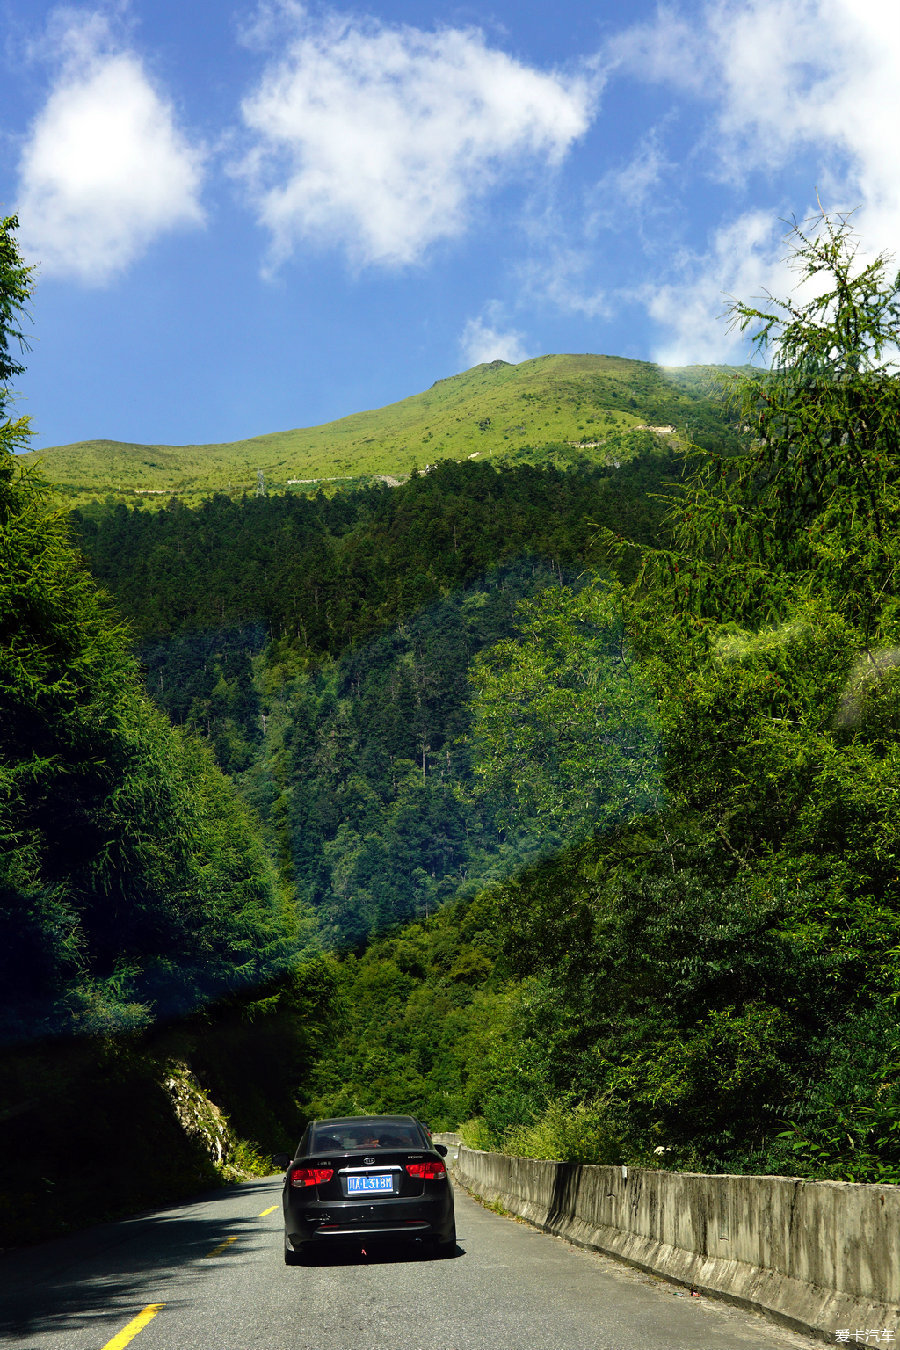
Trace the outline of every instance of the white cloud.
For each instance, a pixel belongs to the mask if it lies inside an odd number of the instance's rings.
[[[729,25],[727,9],[719,11],[712,31],[721,56],[722,88],[719,117],[727,166],[733,174],[743,161],[777,169],[805,147],[813,151],[819,162],[818,186],[829,202],[841,207],[863,206],[866,237],[893,250],[900,250],[900,181],[896,169],[896,130],[900,117],[900,12],[893,0],[808,0],[800,5],[787,5],[781,0],[755,0],[750,13]]]
[[[375,20],[329,18],[316,24],[292,9],[293,35],[282,54],[271,59],[255,91],[243,103],[243,116],[255,144],[237,170],[250,185],[261,222],[271,231],[275,264],[287,257],[300,239],[344,247],[355,263],[401,266],[417,262],[433,242],[460,234],[469,225],[473,201],[513,172],[560,162],[573,142],[587,130],[595,93],[594,77],[549,74],[527,67],[487,45],[480,31],[444,29],[431,34],[411,27],[392,28]]]
[[[753,162],[769,167],[780,165],[801,141],[817,147],[828,145],[846,150],[861,167],[873,159],[882,166],[890,162],[884,150],[900,109],[897,74],[900,51],[900,24],[893,0],[757,0],[746,6],[719,4],[709,11],[707,41],[718,75],[719,125],[728,137],[728,151],[737,147],[751,154]]]
[[[609,46],[608,59],[641,79],[668,84],[709,102],[712,112],[700,150],[709,175],[729,183],[741,194],[754,171],[770,177],[809,165],[803,200],[784,209],[783,186],[769,218],[753,211],[738,216],[716,233],[706,257],[680,260],[680,278],[647,294],[650,312],[670,331],[660,354],[670,360],[734,359],[740,344],[723,342],[724,291],[748,298],[766,288],[785,296],[792,282],[780,261],[783,250],[775,214],[807,214],[816,187],[827,210],[862,208],[855,223],[873,248],[900,252],[900,176],[896,171],[896,128],[900,120],[900,13],[894,0],[713,0],[686,21],[677,9],[662,9],[653,23],[631,29]]]
[[[781,228],[768,212],[752,211],[721,227],[714,236],[710,250],[703,256],[681,255],[676,266],[681,275],[673,282],[643,288],[639,294],[652,318],[660,324],[665,334],[653,354],[653,359],[666,366],[750,359],[750,336],[734,332],[727,336],[724,314],[733,296],[750,302],[767,294],[785,295],[795,280],[782,259]]]
[[[601,230],[633,229],[635,220],[639,223],[644,215],[656,216],[667,203],[667,196],[662,190],[663,176],[671,172],[674,166],[661,147],[659,129],[655,127],[644,139],[630,160],[620,167],[612,168],[602,175],[588,195],[588,206],[585,228],[586,234],[595,235]]]
[[[567,247],[562,244],[550,243],[541,251],[534,254],[518,268],[518,274],[524,293],[539,305],[549,304],[565,313],[581,315],[586,318],[600,318],[610,315],[610,306],[606,292],[597,286],[590,276],[597,266],[597,259],[592,251],[579,247]]]
[[[702,34],[703,14],[698,25],[696,14],[688,21],[669,5],[661,5],[653,19],[622,30],[609,39],[603,54],[608,71],[620,69],[653,83],[674,83],[682,88],[701,92],[703,88],[702,62],[697,59],[704,42]]]
[[[177,128],[173,108],[154,87],[137,55],[116,48],[104,19],[98,12],[76,17],[66,12],[66,24],[55,32],[54,50],[58,74],[47,102],[30,129],[21,157],[18,203],[23,249],[39,261],[43,275],[70,274],[89,284],[102,284],[129,265],[160,233],[178,226],[202,224],[203,214],[199,200],[203,156]]]
[[[466,368],[499,359],[515,364],[528,359],[532,354],[526,349],[524,334],[514,330],[503,332],[494,327],[481,316],[467,321],[460,340],[460,347]]]

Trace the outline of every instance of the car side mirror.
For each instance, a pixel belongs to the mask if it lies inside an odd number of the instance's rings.
[[[439,1143],[433,1145],[436,1152],[443,1158],[447,1157],[448,1151],[447,1146]]]
[[[291,1155],[284,1153],[272,1154],[272,1163],[275,1168],[282,1170],[286,1170],[292,1160]]]

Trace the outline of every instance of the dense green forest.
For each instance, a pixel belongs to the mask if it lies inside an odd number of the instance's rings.
[[[7,420],[3,491],[4,913],[16,946],[7,982],[9,1035],[89,1033],[117,1063],[177,1055],[261,1148],[289,1141],[309,1113],[406,1109],[481,1146],[593,1161],[900,1182],[900,906],[896,801],[900,787],[898,580],[900,383],[884,356],[900,330],[900,291],[882,257],[856,271],[847,225],[826,219],[792,240],[798,267],[825,285],[805,306],[734,309],[773,359],[769,368],[723,373],[721,434],[679,445],[648,434],[619,466],[551,452],[523,464],[443,463],[397,487],[169,505],[154,512],[98,501],[63,519],[39,479],[12,459],[26,428]],[[29,281],[14,251],[6,255],[8,293],[23,304]]]
[[[0,427],[0,716],[3,728],[0,770],[0,950],[4,1003],[0,1034],[6,1039],[82,1028],[88,1032],[137,1025],[156,1015],[188,1011],[207,999],[262,980],[293,964],[310,935],[310,924],[281,884],[250,813],[200,737],[174,728],[144,694],[128,633],[87,572],[70,541],[67,520],[52,503],[47,485],[13,454],[27,437],[27,423],[6,418]],[[4,292],[19,310],[27,300],[31,275],[17,257],[9,220],[4,225]],[[7,381],[20,367],[7,357],[0,378]],[[0,416],[8,411],[9,391],[0,385]]]
[[[900,301],[884,257],[856,271],[847,224],[824,219],[815,235],[795,234],[797,268],[826,282],[806,306],[736,307],[735,317],[776,347],[770,374],[732,383],[732,402],[751,435],[741,456],[693,453],[670,503],[668,544],[635,550],[642,570],[629,586],[600,581],[527,600],[519,607],[517,637],[484,649],[470,671],[473,769],[486,791],[506,786],[510,820],[523,813],[569,835],[569,846],[413,928],[399,930],[339,967],[349,1027],[339,1048],[312,1076],[308,1110],[384,1107],[400,1101],[443,1124],[459,1123],[470,1142],[546,1156],[718,1170],[769,1171],[860,1180],[900,1181],[900,909],[896,799],[900,784],[897,536],[900,385],[881,354],[897,336]],[[621,556],[621,541],[607,536],[611,556]]]
[[[234,1137],[191,1073],[196,1068],[252,1141],[272,1147],[291,1129],[293,1091],[285,1098],[285,1073],[293,1083],[307,1060],[317,1010],[328,1003],[331,978],[318,961],[314,920],[279,874],[255,815],[217,765],[205,738],[173,725],[145,694],[129,631],[87,571],[47,484],[15,454],[28,441],[28,419],[11,417],[11,381],[22,369],[16,350],[33,281],[15,246],[15,219],[0,222],[0,1001],[0,1058],[5,1102],[0,1117],[0,1244],[57,1231],[79,1213],[104,1214],[184,1193],[229,1173],[211,1162],[208,1136],[193,1128],[202,1107],[226,1142],[215,1154],[223,1161]],[[48,1165],[63,1138],[77,1164],[61,1175]],[[180,1126],[173,1102],[178,1092],[192,1105]],[[248,1145],[243,1160],[252,1168],[260,1163]],[[254,1025],[254,1049],[246,1052],[246,1033]],[[132,1166],[143,1145],[145,1165]]]
[[[355,944],[386,927],[428,913],[445,900],[558,847],[562,839],[527,819],[505,829],[499,818],[503,793],[473,795],[468,733],[469,666],[476,653],[512,634],[518,601],[569,579],[580,587],[598,527],[623,524],[648,543],[657,536],[659,512],[652,495],[674,471],[672,456],[654,447],[618,471],[589,465],[577,472],[527,466],[498,473],[490,466],[445,464],[403,486],[329,498],[260,498],[237,504],[219,496],[199,511],[129,512],[120,506],[75,515],[80,540],[92,566],[144,637],[139,647],[148,690],[173,721],[201,733],[265,823],[285,876],[316,912],[322,937],[329,945]]]
[[[165,511],[130,510],[121,504],[98,503],[73,513],[77,537],[95,576],[110,591],[142,640],[261,621],[266,637],[282,645],[284,664],[295,667],[338,656],[504,562],[526,553],[571,569],[587,563],[598,528],[611,527],[648,544],[655,536],[661,513],[653,495],[676,473],[676,453],[648,434],[638,457],[618,468],[576,461],[574,469],[526,465],[500,471],[488,464],[446,462],[398,487],[379,486],[336,496],[272,496],[233,501],[220,493],[193,511],[173,499]]]

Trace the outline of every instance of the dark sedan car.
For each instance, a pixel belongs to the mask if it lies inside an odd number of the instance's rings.
[[[444,1160],[447,1148],[433,1144],[427,1130],[414,1117],[399,1116],[361,1116],[311,1121],[286,1172],[283,1196],[285,1227],[284,1251],[286,1264],[299,1264],[305,1252],[330,1244],[351,1243],[362,1245],[383,1241],[428,1242],[438,1255],[451,1255],[456,1245],[453,1196]]]

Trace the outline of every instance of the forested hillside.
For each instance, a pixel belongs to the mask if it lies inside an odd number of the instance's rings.
[[[823,218],[819,236],[794,238],[797,265],[829,282],[806,306],[734,309],[775,357],[770,368],[724,374],[719,436],[674,441],[641,431],[619,465],[547,451],[530,463],[444,462],[400,485],[234,500],[220,493],[193,510],[175,499],[153,512],[100,501],[54,516],[44,486],[7,456],[4,680],[12,734],[4,735],[7,923],[15,938],[10,1026],[99,1033],[115,1054],[175,1045],[252,1140],[270,1145],[311,1113],[407,1109],[480,1145],[575,1159],[900,1182],[900,905],[896,800],[900,789],[900,547],[900,382],[884,356],[900,333],[900,295],[883,258],[857,272],[847,226]],[[313,931],[327,954],[298,960]],[[192,1009],[189,1019],[161,1028],[159,1018]],[[112,600],[98,594],[73,545]]]
[[[196,512],[177,505],[161,513],[129,512],[122,506],[75,513],[79,536],[96,576],[108,585],[139,631],[147,688],[174,721],[200,731],[269,828],[286,876],[315,910],[326,942],[355,944],[389,925],[428,913],[449,897],[550,851],[560,840],[528,820],[508,831],[497,819],[501,800],[474,799],[468,742],[469,666],[476,653],[512,633],[517,602],[567,578],[581,586],[600,527],[625,528],[648,543],[657,538],[659,511],[652,494],[676,471],[672,454],[654,447],[619,470],[587,465],[578,472],[528,466],[498,472],[488,465],[446,463],[396,489],[380,488],[332,498],[261,498],[238,504],[220,495]]]
[[[883,258],[857,270],[846,223],[822,219],[818,236],[794,236],[798,269],[823,275],[827,284],[806,306],[736,307],[734,316],[777,345],[773,370],[762,380],[736,379],[732,398],[754,435],[739,458],[701,452],[688,459],[683,489],[672,500],[669,546],[637,550],[642,573],[626,588],[598,582],[524,602],[515,639],[488,648],[474,661],[471,741],[476,778],[490,791],[506,789],[510,821],[526,813],[572,841],[555,855],[340,964],[349,1028],[340,1046],[318,1068],[309,1110],[360,1109],[404,1102],[443,1124],[459,1122],[469,1142],[551,1157],[716,1170],[770,1171],[855,1180],[900,1182],[900,906],[896,801],[900,783],[897,512],[900,507],[900,383],[881,353],[899,332],[900,297]]]
[[[239,1142],[194,1075],[197,1069],[256,1143],[281,1141],[293,1111],[283,1078],[295,1079],[307,1061],[309,1029],[331,986],[314,959],[318,946],[312,917],[280,875],[255,815],[216,764],[206,739],[172,724],[144,693],[130,634],[88,573],[46,482],[14,453],[28,440],[28,419],[11,417],[11,379],[23,369],[15,354],[32,278],[16,249],[14,218],[0,222],[0,990],[0,1062],[5,1092],[0,1124],[0,1244],[53,1232],[89,1213],[92,1218],[188,1191],[259,1164],[252,1147]],[[60,1174],[48,1167],[64,1141],[70,1166]],[[242,1052],[242,1031],[256,1022],[254,1055]],[[240,1101],[235,1096],[234,1066],[243,1065]]]
[[[0,766],[0,953],[4,1007],[0,1032],[5,1039],[70,1030],[106,1030],[192,1009],[208,998],[263,980],[292,964],[309,936],[309,924],[282,885],[267,856],[254,821],[200,737],[172,727],[144,694],[129,635],[93,582],[68,537],[68,524],[42,479],[13,455],[28,435],[27,421],[6,418],[0,425],[0,721],[4,727]],[[29,296],[30,272],[17,258],[9,221],[4,223],[4,292],[20,310]],[[5,357],[0,377],[5,382],[21,367]],[[0,417],[6,415],[11,394],[0,384]],[[7,325],[2,355],[15,335]]]
[[[173,500],[162,513],[100,503],[73,512],[76,533],[94,574],[112,593],[142,639],[256,621],[299,662],[335,657],[500,563],[527,552],[566,567],[586,563],[596,531],[606,525],[648,542],[655,535],[660,513],[653,494],[677,472],[675,455],[650,437],[643,453],[622,468],[582,465],[578,470],[525,466],[500,472],[490,465],[442,463],[432,472],[393,489],[382,485],[349,494],[269,497],[237,502],[218,494],[194,511]]]

